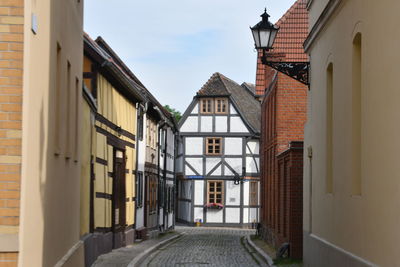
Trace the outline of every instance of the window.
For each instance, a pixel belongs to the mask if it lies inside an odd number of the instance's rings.
[[[213,108],[213,99],[209,98],[204,98],[206,99],[201,99],[201,108],[200,113],[204,114],[208,114],[213,113],[212,106]]]
[[[327,69],[327,73],[326,98],[326,193],[333,193],[333,173],[332,175],[333,170],[332,165],[333,155],[333,139],[332,135],[333,127],[333,65],[334,64],[330,63]]]
[[[150,120],[147,120],[146,127],[146,145],[149,146],[150,146],[151,142],[150,127]]]
[[[207,138],[206,141],[206,154],[209,155],[221,155],[222,153],[222,138],[218,137],[220,138]]]
[[[227,109],[228,104],[228,100],[225,98],[218,98],[216,99],[215,100],[215,113],[218,114],[227,114],[228,112],[228,107]]]
[[[353,71],[352,76],[353,80],[352,85],[353,88],[352,93],[352,128],[353,126],[352,135],[352,195],[361,195],[362,191],[361,170],[361,143],[362,135],[361,137],[362,105],[361,101],[362,97],[362,37],[360,32],[355,37],[353,41],[353,63],[352,69]]]
[[[70,132],[73,127],[71,127],[71,109],[72,95],[71,97],[72,92],[71,83],[71,64],[68,60],[67,63],[67,84],[66,93],[67,95],[65,111],[67,117],[64,123],[65,123],[65,127],[66,131],[65,136],[65,158],[70,160],[71,156],[71,132]]]
[[[142,208],[143,206],[143,172],[138,172],[137,176],[136,185],[136,204],[137,208]]]
[[[143,112],[140,108],[138,111],[139,114],[138,119],[138,138],[141,142],[143,139],[144,123]]]
[[[162,151],[164,151],[166,149],[165,144],[166,131],[163,128],[160,132],[160,146]]]
[[[174,193],[174,187],[169,187],[169,212],[173,212],[174,210],[174,202],[175,200],[174,195],[175,191]]]
[[[208,181],[207,192],[207,198],[208,196],[207,202],[210,203],[223,204],[223,181]]]
[[[75,129],[74,138],[74,158],[76,163],[78,159],[78,158],[79,148],[78,150],[79,131],[79,109],[80,105],[79,101],[80,101],[81,92],[79,84],[79,80],[76,76],[75,83],[75,120],[74,131]]]
[[[250,194],[249,205],[252,206],[257,206],[258,204],[258,182],[256,181],[251,181],[250,184]]]
[[[61,119],[60,115],[61,93],[62,90],[61,85],[61,76],[62,72],[61,59],[61,47],[59,43],[57,43],[57,47],[56,66],[56,82],[55,87],[56,85],[55,92],[55,122],[54,133],[55,147],[54,154],[58,156],[59,154],[60,156],[60,130],[59,132],[60,127],[60,123]]]

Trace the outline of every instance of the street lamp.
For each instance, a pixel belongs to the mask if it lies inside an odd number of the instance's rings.
[[[254,26],[250,28],[252,32],[255,44],[255,48],[259,51],[262,50],[262,55],[261,60],[262,64],[267,65],[295,79],[304,84],[309,86],[309,62],[276,62],[268,61],[266,53],[270,50],[273,49],[273,45],[279,29],[278,27],[269,22],[269,16],[265,8],[264,12],[261,16],[262,20]]]
[[[250,28],[252,32],[255,43],[256,48],[259,49],[263,49],[263,51],[272,49],[273,44],[275,40],[276,35],[279,29],[279,28],[274,25],[270,22],[269,21],[269,15],[266,11],[266,8],[264,12],[261,16],[263,21],[261,21],[253,27]]]

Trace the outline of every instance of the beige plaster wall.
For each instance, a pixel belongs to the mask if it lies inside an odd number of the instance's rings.
[[[309,10],[309,24],[311,28],[316,22],[320,16],[320,15],[330,0],[309,0],[307,5]]]
[[[80,110],[81,98],[83,50],[83,1],[73,0],[45,0],[41,1],[25,1],[24,56],[23,134],[22,157],[22,186],[19,266],[47,266],[62,265],[72,259],[75,266],[81,266],[83,262],[82,245],[79,241],[80,235],[80,172],[79,133],[80,129],[79,118],[76,113]],[[37,34],[31,31],[31,21],[32,15],[37,17]],[[57,58],[57,42],[61,50]],[[68,69],[68,61],[70,66],[70,72]]]
[[[398,209],[400,185],[400,168],[398,162],[398,154],[400,143],[397,138],[400,126],[397,122],[400,113],[398,80],[399,72],[397,65],[400,59],[398,51],[400,44],[398,13],[400,2],[392,0],[352,0],[342,2],[341,7],[334,15],[308,51],[311,57],[311,87],[308,98],[309,102],[308,117],[305,133],[304,204],[304,230],[353,255],[380,266],[400,266],[394,259],[397,257],[400,233],[397,229],[400,216]],[[353,38],[357,32],[361,32],[362,36],[361,148],[361,196],[352,196],[352,46]],[[326,165],[325,159],[326,151],[326,70],[329,63],[333,63],[333,194],[326,194],[325,189]],[[311,8],[311,17],[317,18],[322,9],[316,7],[328,1],[314,0],[315,9]],[[312,168],[308,159],[307,146],[313,149]],[[310,184],[312,176],[312,208],[310,211]]]

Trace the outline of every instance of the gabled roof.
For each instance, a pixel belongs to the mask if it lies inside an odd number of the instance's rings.
[[[306,7],[307,3],[307,0],[297,0],[287,12],[280,18],[276,24],[280,29],[277,35],[273,46],[274,48],[272,52],[274,54],[284,54],[282,61],[295,62],[304,62],[308,61],[308,57],[304,50],[303,44],[308,35],[308,12]]]
[[[230,97],[234,104],[238,109],[238,111],[243,117],[243,118],[249,125],[255,133],[260,133],[261,117],[261,107],[260,103],[249,90],[223,75],[217,72],[213,74],[203,87],[198,91],[197,95],[198,97],[217,96],[226,96]]]
[[[255,84],[250,83],[246,82],[243,82],[241,86],[248,90],[254,95],[255,95]]]
[[[122,74],[121,76],[128,81],[129,85],[136,90],[138,95],[144,100],[152,104],[153,107],[157,107],[164,116],[169,119],[176,129],[176,121],[174,116],[164,108],[161,104],[142,83],[125,64],[101,36],[100,36],[95,40],[91,39],[89,35],[85,33],[84,36],[84,40],[85,44],[95,51],[100,57],[115,69]]]
[[[307,0],[297,0],[292,6],[278,21],[275,25],[280,28],[278,32],[273,46],[273,50],[267,54],[269,60],[273,61],[294,62],[304,62],[309,61],[308,57],[304,50],[303,44],[308,34],[308,12],[306,7],[307,3]],[[258,54],[256,80],[256,91],[258,95],[263,95],[268,82],[266,79],[265,74],[267,67],[261,63],[261,59],[262,54],[260,51]]]

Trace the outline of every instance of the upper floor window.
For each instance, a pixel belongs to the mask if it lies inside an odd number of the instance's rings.
[[[215,137],[213,138],[207,138],[206,141],[206,154],[209,155],[221,155],[222,153],[222,138],[220,137]]]
[[[204,114],[208,114],[213,113],[213,99],[209,98],[203,98],[205,99],[201,99],[201,113]]]
[[[227,114],[228,112],[228,107],[227,109],[228,104],[228,100],[225,98],[218,98],[216,99],[215,100],[215,113],[218,114]]]
[[[138,140],[142,141],[143,140],[144,130],[144,122],[143,113],[141,109],[139,109],[138,112],[139,113],[138,120]]]

